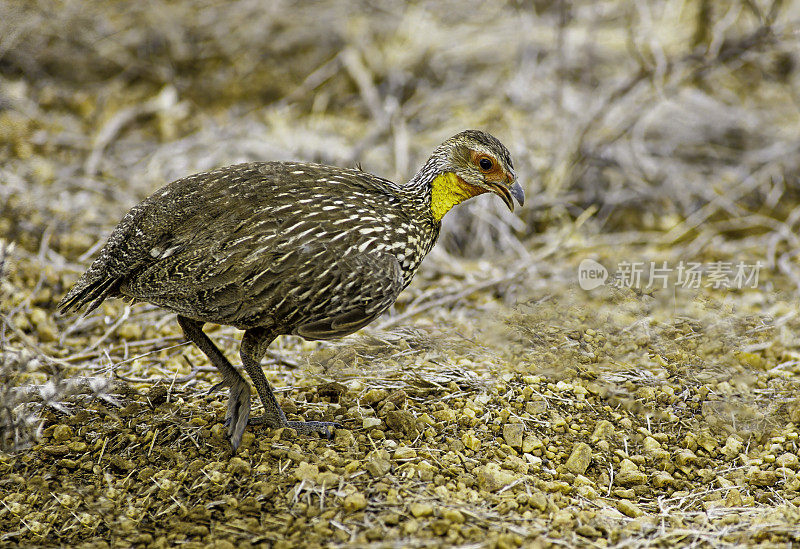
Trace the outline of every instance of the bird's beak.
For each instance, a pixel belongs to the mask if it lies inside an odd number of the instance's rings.
[[[514,203],[513,199],[516,199],[520,206],[523,206],[525,199],[524,192],[521,186],[516,180],[510,187],[500,184],[492,184],[492,191],[503,199],[504,203],[506,204],[510,211],[514,212]]]
[[[520,206],[524,206],[525,198],[523,189],[519,183],[515,181],[513,185],[510,188],[510,192],[519,204]]]

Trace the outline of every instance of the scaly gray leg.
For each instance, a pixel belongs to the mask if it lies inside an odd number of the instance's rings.
[[[304,434],[319,433],[326,438],[331,438],[330,427],[341,427],[339,423],[331,422],[309,421],[287,421],[286,417],[279,405],[260,365],[260,361],[269,346],[275,340],[276,335],[269,331],[261,328],[247,329],[241,341],[240,356],[244,367],[251,379],[260,397],[264,410],[264,416],[250,420],[251,425],[263,423],[273,428],[290,427]]]
[[[240,445],[241,438],[248,421],[250,406],[250,389],[246,380],[230,363],[210,339],[202,330],[204,323],[178,315],[177,319],[187,339],[193,342],[208,358],[220,373],[223,378],[221,382],[213,387],[212,391],[224,386],[230,387],[230,393],[225,422],[228,437],[234,450]]]

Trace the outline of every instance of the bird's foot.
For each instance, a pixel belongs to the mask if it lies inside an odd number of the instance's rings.
[[[341,424],[337,422],[313,421],[286,421],[285,424],[277,423],[267,416],[251,417],[248,424],[253,425],[267,425],[273,428],[277,428],[286,427],[294,429],[299,433],[306,435],[317,433],[324,438],[332,440],[333,436],[331,429],[342,428]]]
[[[318,433],[324,438],[329,440],[333,438],[332,428],[342,428],[341,424],[337,422],[313,421],[288,421],[288,426],[294,429],[299,433],[306,434]]]

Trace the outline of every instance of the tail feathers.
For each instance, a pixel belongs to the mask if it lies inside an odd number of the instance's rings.
[[[58,309],[64,314],[79,310],[88,304],[87,313],[97,308],[107,297],[110,297],[117,294],[116,288],[118,284],[118,279],[111,277],[105,277],[92,280],[86,280],[83,278],[74,285],[58,305]]]

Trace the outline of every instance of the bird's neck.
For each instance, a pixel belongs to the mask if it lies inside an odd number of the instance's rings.
[[[423,168],[403,188],[410,194],[425,197],[434,221],[439,223],[445,214],[455,206],[472,197],[482,194],[485,190],[467,183],[453,172],[443,171],[438,164],[436,156],[432,156]]]
[[[431,183],[431,212],[435,220],[439,222],[446,213],[455,206],[468,199],[483,193],[485,190],[469,184],[452,172],[446,172],[435,177]]]

